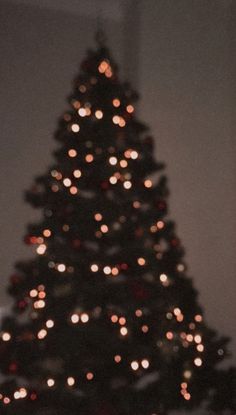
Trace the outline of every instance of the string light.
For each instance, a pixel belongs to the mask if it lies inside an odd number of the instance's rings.
[[[126,189],[130,189],[132,187],[132,183],[129,181],[125,181],[123,184],[124,188]]]
[[[55,383],[54,379],[50,378],[48,379],[47,380],[47,384],[49,387],[53,387],[55,384]]]
[[[194,359],[194,364],[198,367],[200,367],[202,364],[202,359],[198,357]]]
[[[72,183],[70,179],[69,178],[65,178],[63,181],[64,186],[66,187],[70,187]]]
[[[109,158],[109,163],[112,165],[116,165],[117,163],[117,158],[113,156]]]
[[[137,261],[140,266],[144,266],[146,264],[146,260],[143,258],[141,257],[137,259]]]
[[[107,266],[106,265],[103,269],[103,272],[107,275],[109,275],[111,272],[111,267]]]
[[[100,228],[102,233],[107,233],[108,231],[108,226],[104,224],[103,225],[102,224]]]
[[[128,329],[125,327],[121,327],[120,332],[122,336],[126,336],[128,333]]]
[[[132,361],[131,363],[131,367],[134,371],[138,370],[139,366],[139,363],[136,361]]]
[[[69,386],[73,386],[75,383],[75,379],[72,377],[68,377],[67,379],[67,383]]]
[[[86,375],[87,380],[89,380],[89,381],[93,379],[94,378],[94,374],[92,372],[88,372]]]
[[[46,326],[47,328],[51,328],[54,327],[54,321],[50,319],[46,321]]]
[[[41,339],[39,340],[44,339],[47,335],[47,331],[45,329],[41,329],[38,333],[37,335],[38,339]]]
[[[103,112],[100,110],[96,110],[95,113],[95,117],[98,119],[102,119],[103,117]]]
[[[152,186],[152,181],[149,179],[148,179],[144,181],[144,186],[147,188],[151,188]]]
[[[74,133],[75,133],[79,132],[80,128],[78,124],[72,124],[71,129]]]
[[[121,359],[121,356],[120,355],[116,355],[115,357],[114,355],[114,359],[116,363],[120,363]]]
[[[51,235],[51,231],[49,229],[45,229],[43,232],[43,235],[46,237],[50,237]]]
[[[2,339],[5,343],[6,342],[10,341],[11,337],[10,333],[6,332],[5,331],[2,335]]]
[[[86,109],[85,108],[81,108],[78,110],[78,114],[82,117],[85,117],[86,115]]]
[[[69,157],[73,158],[77,156],[77,151],[74,149],[70,149],[68,152]]]
[[[120,100],[117,98],[115,98],[115,100],[114,98],[112,102],[114,107],[119,107],[120,105]]]
[[[62,273],[63,272],[65,272],[66,268],[65,264],[61,264],[63,263],[59,264],[58,263],[57,270]]]
[[[71,321],[73,324],[77,324],[79,321],[79,315],[77,314],[73,314],[71,317]]]
[[[80,170],[78,169],[76,170],[74,170],[73,174],[75,178],[80,178],[82,174]]]
[[[147,369],[149,366],[149,361],[147,359],[143,359],[141,362],[142,367],[145,369]]]
[[[97,264],[92,264],[91,267],[90,266],[92,272],[97,272],[98,270],[99,269]]]
[[[123,168],[127,167],[128,165],[127,161],[125,160],[121,160],[120,162],[120,166]]]
[[[87,163],[91,163],[94,159],[94,156],[91,154],[87,154],[85,157],[85,159]]]
[[[131,105],[128,105],[126,108],[127,112],[129,113],[133,113],[134,109],[135,108]]]
[[[87,323],[89,320],[89,315],[86,313],[82,313],[84,314],[81,314],[80,318],[82,322],[83,323]]]

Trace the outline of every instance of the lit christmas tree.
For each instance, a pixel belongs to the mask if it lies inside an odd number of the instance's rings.
[[[168,219],[166,199],[168,194],[163,168],[153,157],[153,141],[148,132],[148,128],[136,118],[134,105],[138,95],[126,84],[119,82],[117,68],[106,47],[100,44],[96,51],[90,51],[75,82],[74,92],[70,99],[70,107],[60,120],[55,137],[61,144],[55,154],[55,163],[46,174],[37,178],[32,188],[27,194],[27,200],[35,207],[43,210],[41,223],[29,225],[25,242],[36,247],[35,259],[18,263],[8,290],[14,299],[13,313],[3,320],[0,345],[0,367],[5,380],[0,389],[1,415],[35,415],[155,415],[166,414],[175,409],[199,407],[202,402],[208,402],[208,413],[234,413],[235,408],[233,400],[234,369],[221,371],[215,366],[228,354],[225,347],[228,340],[219,336],[205,324],[196,291],[186,273],[181,243],[176,235],[174,223]]]

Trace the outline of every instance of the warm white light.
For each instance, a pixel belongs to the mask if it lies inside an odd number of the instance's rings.
[[[82,117],[85,117],[86,115],[86,109],[85,108],[81,108],[78,110],[78,114]]]
[[[52,328],[54,325],[54,321],[50,319],[51,320],[47,320],[46,323],[46,327],[48,328]]]
[[[81,176],[81,171],[79,170],[74,170],[73,174],[75,178],[80,178]]]
[[[115,157],[110,157],[109,159],[109,163],[112,165],[116,165],[117,163],[117,158]]]
[[[128,331],[126,327],[122,327],[120,330],[121,335],[123,336],[127,335]]]
[[[133,150],[132,150],[130,154],[131,159],[137,159],[138,157],[138,152]]]
[[[54,379],[51,378],[47,380],[47,383],[49,387],[53,387],[55,383]]]
[[[41,244],[41,246],[40,244],[36,250],[39,255],[43,255],[45,253],[46,249],[47,248],[45,244]]]
[[[76,133],[79,132],[80,128],[78,124],[72,124],[71,129],[72,131]]]
[[[69,187],[70,187],[72,183],[70,179],[69,178],[65,178],[63,181],[64,186]]]
[[[38,333],[38,339],[44,339],[46,337],[47,333],[48,332],[44,329],[41,329]]]
[[[69,386],[73,386],[75,383],[75,379],[72,377],[68,377],[67,379],[67,383]]]
[[[202,365],[202,359],[198,357],[194,359],[194,364],[199,367]]]
[[[76,157],[77,153],[78,152],[74,149],[69,149],[68,152],[69,157],[73,158]]]
[[[132,187],[132,183],[129,181],[125,181],[123,185],[125,189],[130,189]]]
[[[138,370],[139,366],[139,363],[136,361],[132,361],[131,363],[131,367],[134,371]]]
[[[12,338],[11,337],[10,333],[6,332],[2,334],[2,340],[7,342],[8,341]]]
[[[103,112],[101,110],[97,110],[95,113],[95,117],[98,119],[102,119],[103,117]]]
[[[87,313],[83,313],[80,317],[82,322],[85,323],[87,323],[89,320],[89,315]]]
[[[66,268],[65,264],[58,264],[57,268],[59,272],[63,272],[67,269]]]
[[[74,314],[71,316],[71,320],[73,324],[75,324],[79,322],[79,315],[78,314]]]
[[[115,176],[111,176],[109,179],[110,183],[112,184],[116,184],[117,182],[117,178]]]
[[[111,272],[111,267],[107,266],[106,265],[103,269],[104,273],[107,275],[109,275]]]
[[[147,359],[143,359],[141,362],[142,367],[145,369],[147,369],[149,366],[149,361]]]
[[[161,274],[160,277],[160,281],[162,282],[166,282],[167,280],[167,276],[165,274]]]
[[[99,269],[97,264],[92,264],[91,267],[90,266],[92,272],[97,272],[98,270]]]

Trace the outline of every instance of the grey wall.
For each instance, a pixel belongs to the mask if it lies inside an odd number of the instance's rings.
[[[208,321],[223,333],[231,335],[235,340],[231,348],[236,359],[234,348],[236,342],[234,294],[235,290],[235,213],[236,203],[235,180],[235,142],[232,130],[235,85],[233,77],[233,47],[235,31],[234,18],[234,3],[227,0],[142,0],[129,2],[119,1],[107,2],[105,17],[109,43],[117,60],[123,65],[125,75],[138,86],[142,96],[139,111],[141,118],[150,125],[156,140],[156,156],[167,163],[167,172],[171,194],[170,199],[170,215],[176,221],[178,233],[186,249],[186,260],[189,266],[189,272],[200,292],[200,300],[204,307]],[[23,245],[22,240],[26,223],[35,220],[37,213],[23,203],[22,192],[29,187],[35,174],[41,173],[51,161],[51,153],[56,144],[51,138],[57,123],[57,118],[66,107],[65,98],[71,90],[71,82],[86,48],[93,44],[93,34],[96,23],[96,1],[83,2],[46,0],[30,2],[17,0],[1,2],[0,25],[1,75],[2,80],[0,108],[1,114],[1,148],[0,152],[1,170],[0,182],[1,214],[1,242],[0,246],[2,287],[1,304],[8,302],[4,289],[8,276],[13,272],[13,262],[29,255],[29,249]],[[78,5],[83,6],[77,13]]]

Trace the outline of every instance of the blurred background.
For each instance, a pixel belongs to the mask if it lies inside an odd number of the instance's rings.
[[[230,348],[232,356],[228,363],[236,363],[235,293],[236,289],[235,267],[236,257],[236,207],[235,142],[233,127],[235,98],[234,55],[236,39],[236,2],[231,0],[9,0],[1,0],[0,8],[1,92],[0,106],[1,122],[0,158],[1,162],[0,187],[1,208],[0,219],[1,292],[0,299],[1,308],[9,304],[6,287],[9,276],[14,272],[14,261],[31,256],[30,249],[23,244],[26,223],[37,219],[40,214],[23,202],[23,191],[30,187],[35,175],[43,173],[52,160],[52,152],[57,144],[52,138],[59,117],[68,106],[66,99],[72,89],[72,82],[87,49],[95,46],[94,37],[100,15],[107,37],[107,42],[120,66],[121,79],[129,81],[140,92],[141,98],[138,107],[139,117],[149,125],[156,142],[155,150],[157,159],[167,162],[166,172],[169,182],[170,195],[169,200],[170,215],[177,225],[177,232],[186,250],[186,260],[189,272],[199,293],[199,301],[203,305],[207,322],[221,333],[232,337]]]

